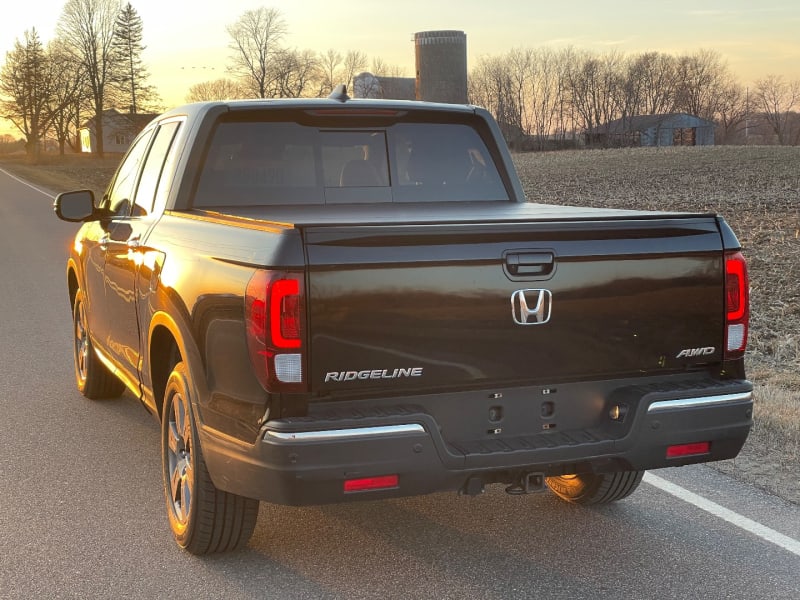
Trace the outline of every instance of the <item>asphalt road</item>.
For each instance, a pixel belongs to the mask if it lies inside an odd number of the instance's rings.
[[[559,502],[553,495],[509,496],[497,485],[476,499],[443,494],[400,500],[308,508],[287,508],[262,504],[257,530],[247,550],[236,554],[197,559],[175,547],[167,527],[160,477],[158,424],[131,396],[107,402],[87,402],[74,388],[71,359],[71,327],[64,273],[64,255],[76,228],[54,218],[50,197],[0,172],[0,240],[2,307],[0,331],[0,598],[592,598],[787,598],[800,599],[800,508],[702,466],[656,471],[629,500],[591,510]]]

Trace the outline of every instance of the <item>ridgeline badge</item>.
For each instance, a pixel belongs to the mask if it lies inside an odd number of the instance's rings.
[[[379,369],[368,370],[329,372],[325,375],[325,382],[341,382],[357,380],[388,380],[401,378],[420,377],[423,375],[423,367],[415,367],[411,368]]]

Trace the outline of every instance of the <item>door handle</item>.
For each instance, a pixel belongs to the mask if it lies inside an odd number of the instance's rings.
[[[128,239],[127,244],[128,249],[135,250],[139,248],[141,244],[141,235],[137,234]]]
[[[524,252],[508,252],[505,257],[506,267],[508,271],[512,276],[520,277],[537,276],[546,276],[552,273],[555,265],[555,258],[553,252],[541,251],[528,251]]]
[[[110,243],[110,238],[109,234],[104,234],[99,240],[99,247],[104,251],[108,249],[109,241]]]

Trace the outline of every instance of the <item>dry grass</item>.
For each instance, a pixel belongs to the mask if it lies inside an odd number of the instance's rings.
[[[743,449],[737,458],[711,465],[719,470],[746,481],[800,505],[800,404],[797,391],[789,390],[768,384],[759,384],[756,380],[756,406],[755,425]]]
[[[623,208],[721,213],[737,234],[748,259],[751,282],[751,329],[747,360],[748,374],[756,385],[756,426],[738,459],[716,463],[716,467],[800,504],[800,306],[800,147],[711,147],[600,150],[518,155],[513,156],[529,200],[536,202]],[[1,165],[56,192],[87,187],[102,193],[120,157],[112,156],[101,160],[75,155],[61,158],[55,157],[38,166],[28,165],[21,157],[0,157]]]
[[[100,159],[96,158],[90,155],[78,154],[68,154],[63,156],[51,155],[44,155],[38,164],[31,164],[23,154],[0,155],[0,165],[28,180],[46,188],[55,193],[71,190],[84,189],[90,189],[94,191],[97,197],[101,197],[105,190],[120,160],[121,155],[111,153]]]

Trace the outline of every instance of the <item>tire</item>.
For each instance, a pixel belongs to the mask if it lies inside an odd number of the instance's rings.
[[[248,542],[254,530],[258,514],[258,501],[219,490],[214,485],[208,473],[199,444],[197,428],[191,407],[189,376],[183,363],[178,363],[168,378],[164,400],[162,423],[162,453],[163,479],[169,524],[177,544],[188,552],[198,555],[236,550]]]
[[[73,333],[74,341],[73,348],[75,377],[78,390],[89,400],[117,398],[123,393],[125,386],[98,358],[93,348],[89,332],[82,292],[78,289],[73,305]]]
[[[550,490],[562,499],[573,503],[586,505],[605,504],[626,498],[636,490],[640,483],[645,471],[624,471],[599,474],[589,473],[549,477],[545,479]]]

